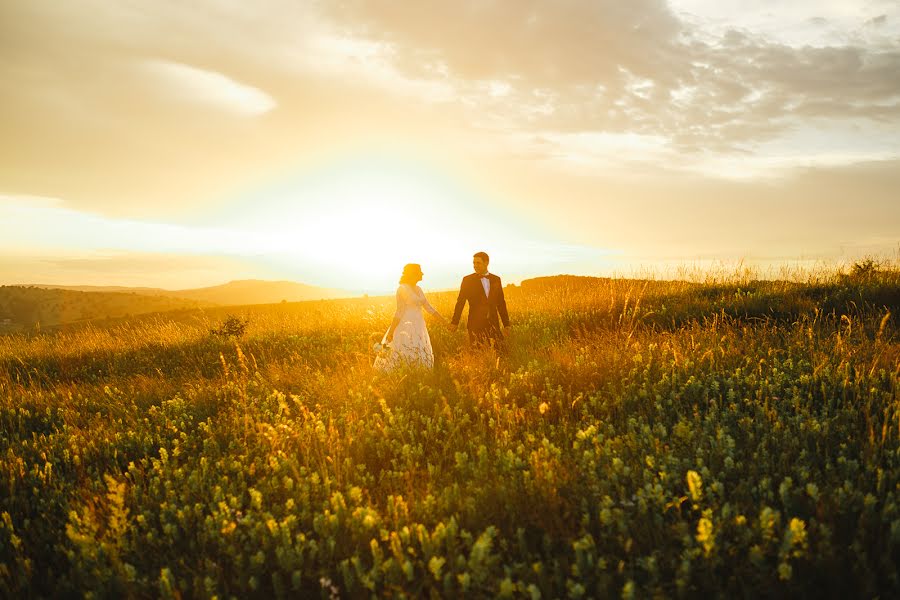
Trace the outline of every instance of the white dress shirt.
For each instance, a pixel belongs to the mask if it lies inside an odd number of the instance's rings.
[[[481,276],[481,282],[485,292],[485,296],[489,296],[490,286],[490,281],[488,277],[489,274],[487,272]]]

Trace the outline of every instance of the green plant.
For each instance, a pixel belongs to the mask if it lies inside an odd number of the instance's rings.
[[[247,327],[250,323],[250,319],[243,319],[234,315],[229,315],[216,327],[209,330],[211,334],[222,337],[240,337],[244,335]]]
[[[857,279],[871,279],[877,274],[881,266],[879,262],[871,258],[867,258],[856,262],[851,266],[850,275],[851,277]]]

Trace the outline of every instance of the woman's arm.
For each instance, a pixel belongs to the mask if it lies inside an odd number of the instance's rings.
[[[394,332],[400,321],[400,318],[395,316],[392,321],[388,331],[386,334],[385,339],[386,343],[392,343],[393,339]]]
[[[385,336],[385,340],[388,344],[392,342],[394,333],[398,325],[399,325],[405,302],[404,302],[406,294],[402,286],[396,291],[397,308],[395,311],[391,324]]]
[[[421,288],[417,288],[421,298],[423,308],[429,313],[434,316],[446,325],[450,323],[428,302]]]

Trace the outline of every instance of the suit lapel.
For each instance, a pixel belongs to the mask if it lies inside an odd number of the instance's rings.
[[[476,273],[473,277],[473,291],[481,294],[481,297],[484,297],[484,292],[482,284],[479,276]]]
[[[495,294],[495,285],[494,278],[490,275],[488,276],[489,286],[489,290],[486,295],[484,289],[480,276],[473,274],[472,277],[472,281],[473,291],[477,294],[479,298],[487,301]]]

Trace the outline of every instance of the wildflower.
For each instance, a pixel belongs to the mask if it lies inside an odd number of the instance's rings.
[[[813,483],[808,483],[805,488],[807,495],[814,500],[818,500],[819,495],[819,491],[817,486]]]
[[[705,555],[709,556],[715,545],[715,535],[712,521],[705,517],[700,519],[697,528],[697,532],[696,539],[703,547]]]
[[[759,527],[764,537],[771,539],[775,534],[775,529],[780,519],[780,513],[769,507],[764,507],[759,516]]]
[[[441,571],[446,561],[446,559],[442,557],[435,556],[430,559],[428,564],[428,568],[434,577],[436,581],[440,581],[441,575]]]
[[[321,577],[319,581],[321,587],[324,591],[329,593],[329,600],[335,600],[340,597],[339,593],[339,589],[335,586],[330,578],[326,577]]]
[[[607,525],[613,522],[613,516],[611,511],[607,508],[602,508],[599,514],[599,518],[602,525]]]
[[[801,519],[796,518],[792,518],[785,533],[782,548],[782,555],[798,558],[802,557],[806,550],[807,546],[807,534],[805,522]]]
[[[254,488],[249,488],[248,491],[251,497],[251,506],[257,510],[261,509],[263,494]]]
[[[695,470],[689,470],[686,477],[688,487],[691,498],[694,502],[698,502],[702,497],[702,478]]]

